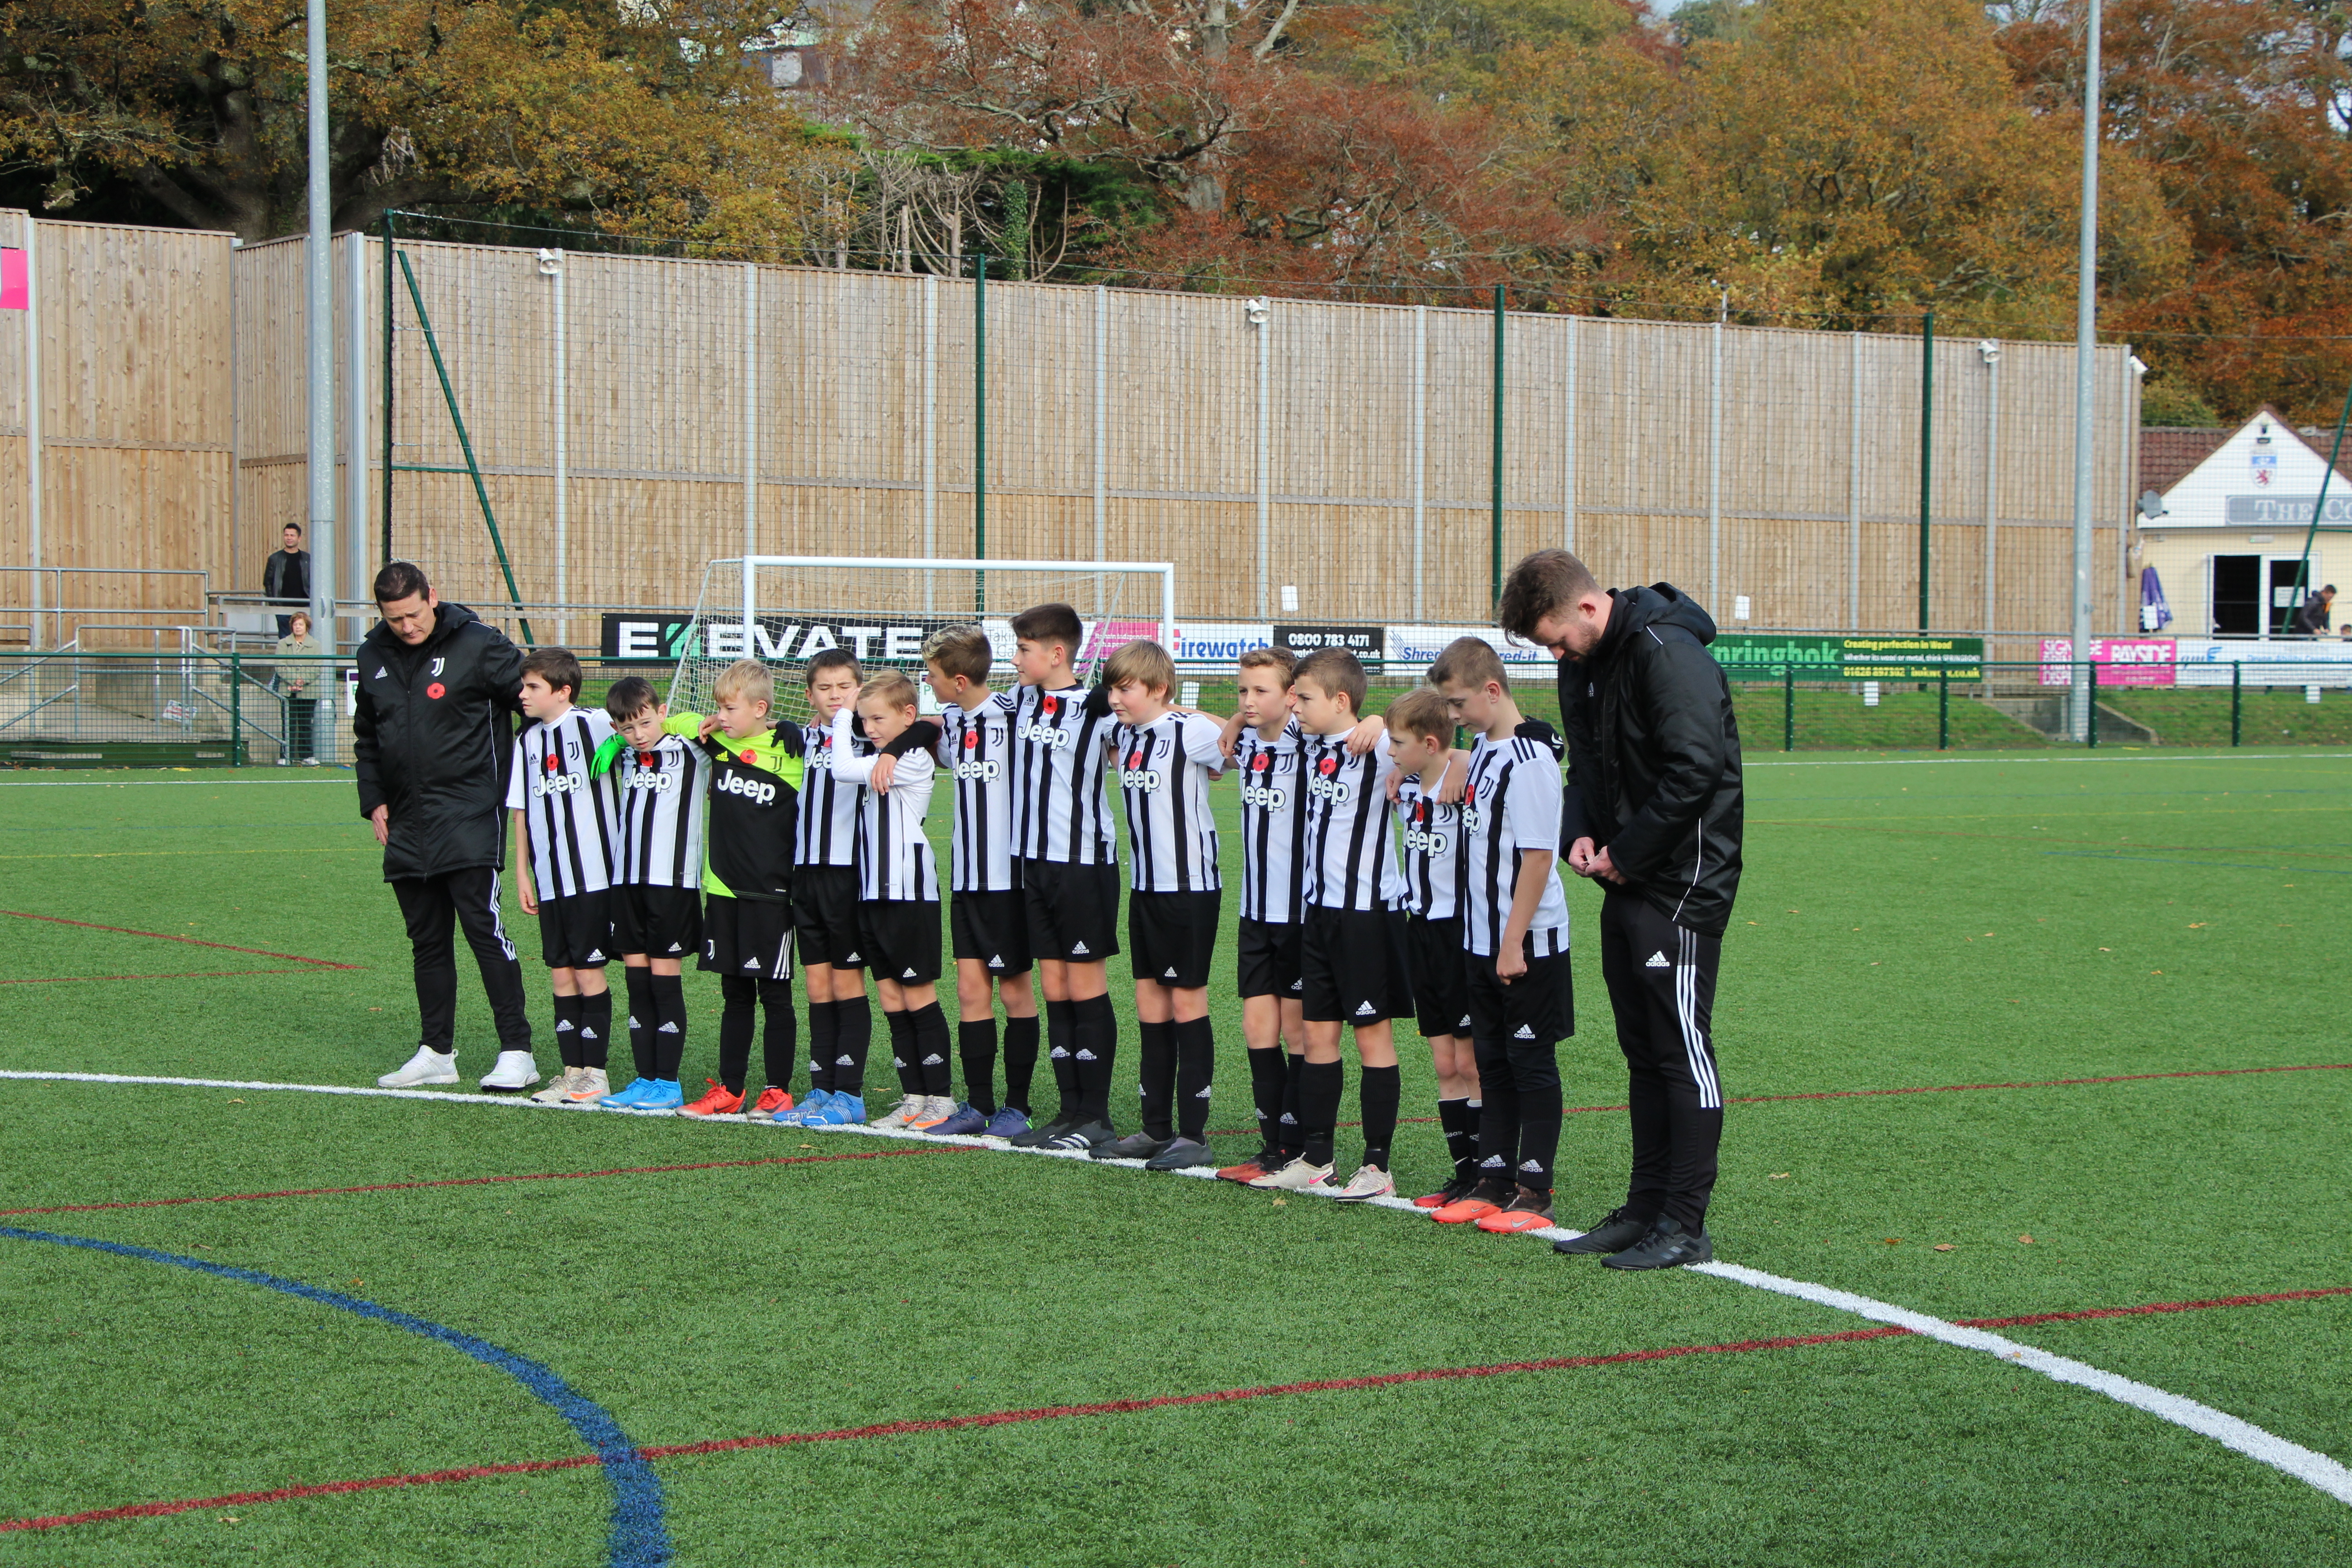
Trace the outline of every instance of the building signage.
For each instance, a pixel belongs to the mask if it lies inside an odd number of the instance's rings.
[[[2268,527],[2309,527],[2314,509],[2320,498],[2315,494],[2296,496],[2269,495],[2229,495],[2224,500],[2224,522],[2231,526]],[[2352,524],[2352,495],[2331,485],[2322,522],[2332,525]]]

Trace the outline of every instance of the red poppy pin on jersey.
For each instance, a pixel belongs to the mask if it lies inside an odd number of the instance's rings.
[[[1335,773],[1339,764],[1336,756],[1327,756],[1320,760],[1318,766],[1319,772],[1328,776]]]
[[[1059,702],[1057,698],[1048,695],[1044,698],[1041,704],[1042,712],[1048,717],[1052,717],[1057,712]]]
[[[748,766],[755,763],[755,754],[753,751],[747,750],[740,754],[740,762]]]
[[[977,749],[980,743],[980,737],[977,731],[971,731],[966,732],[963,738],[963,747],[967,750],[972,750]]]
[[[551,773],[557,771],[559,764],[558,759],[554,754],[551,753],[544,758],[545,770]]]
[[[650,768],[656,766],[657,759],[655,752],[642,751],[637,753],[640,766]]]
[[[1142,752],[1139,750],[1131,753],[1129,759],[1128,765],[1130,769],[1141,768],[1144,759]]]
[[[426,694],[429,699],[438,700],[446,694],[446,688],[441,682],[436,681],[429,684],[426,689]]]
[[[1267,755],[1261,753],[1253,760],[1252,765],[1253,771],[1267,771],[1270,766],[1270,759]]]

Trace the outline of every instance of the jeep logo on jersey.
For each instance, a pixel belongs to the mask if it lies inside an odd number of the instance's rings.
[[[1258,784],[1245,784],[1241,787],[1240,795],[1242,805],[1279,811],[1287,805],[1286,792],[1279,788]]]
[[[1071,744],[1071,738],[1068,732],[1055,726],[1033,721],[1022,728],[1019,738],[1053,749],[1067,749]]]
[[[1448,853],[1451,847],[1447,836],[1443,833],[1417,827],[1408,827],[1402,835],[1403,847],[1407,852],[1419,852],[1433,857],[1443,857]]]
[[[1475,835],[1483,831],[1486,826],[1486,816],[1483,811],[1470,805],[1465,798],[1461,816],[1461,824],[1465,832]]]
[[[995,759],[979,762],[960,762],[951,768],[952,776],[960,780],[974,780],[993,781],[1002,775],[1001,764]]]
[[[677,786],[677,778],[669,773],[649,767],[631,773],[626,780],[625,787],[635,790],[646,790],[659,793],[674,792]]]
[[[712,786],[713,793],[741,796],[752,804],[764,806],[772,805],[777,797],[776,786],[772,784],[755,780],[740,774],[730,773],[715,781]]]
[[[1160,787],[1163,776],[1159,770],[1131,766],[1119,773],[1121,787],[1156,793]],[[1139,753],[1130,762],[1140,762]]]
[[[1336,805],[1344,805],[1354,798],[1353,785],[1349,782],[1320,776],[1309,780],[1307,789],[1310,795],[1323,798]],[[1325,759],[1325,766],[1328,773],[1331,759]]]
[[[588,788],[588,780],[582,776],[569,773],[556,773],[551,776],[534,779],[531,784],[531,794],[538,797],[583,792]]]

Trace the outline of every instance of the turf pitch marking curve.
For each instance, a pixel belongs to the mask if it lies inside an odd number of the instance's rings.
[[[556,1412],[595,1453],[581,1462],[602,1465],[614,1494],[608,1531],[608,1561],[613,1568],[653,1568],[669,1562],[671,1553],[661,1483],[635,1444],[605,1408],[576,1392],[551,1368],[477,1337],[381,1304],[263,1272],[104,1239],[0,1226],[0,1238],[51,1244],[167,1266],[234,1282],[257,1286],[398,1328],[445,1345],[509,1376]]]
[[[1591,1368],[1710,1354],[1739,1353],[1906,1337],[1912,1331],[1899,1324],[1842,1331],[1450,1368],[1439,1368],[1089,1403],[975,1413],[948,1417],[919,1418],[817,1431],[749,1436],[639,1448],[643,1459],[747,1451],[782,1447],[926,1434],[1328,1392],[1349,1392],[1405,1384]],[[0,1532],[33,1531],[398,1488],[428,1486],[504,1476],[575,1469],[599,1462],[593,1456],[569,1456],[558,1458],[510,1461],[189,1499],[162,1500],[49,1516],[0,1521]],[[2008,1318],[1958,1321],[1962,1328],[1999,1327],[2252,1306],[2352,1295],[2352,1285],[2249,1296],[2052,1312]]]
[[[2199,1434],[2352,1505],[2352,1471],[2330,1457],[2302,1447],[2200,1403],[1991,1333],[1822,1284],[1791,1279],[1733,1264],[1715,1262],[1687,1266],[1691,1271],[1825,1306],[2001,1360],[2055,1381],[2080,1386]],[[201,1087],[294,1088],[348,1094],[418,1098],[474,1103],[518,1103],[508,1099],[422,1091],[142,1079],[119,1076],[11,1071],[0,1074],[5,1079],[195,1085]],[[975,1138],[914,1135],[916,1141],[1079,1162],[1093,1168],[1141,1169],[1142,1161],[1096,1161],[1085,1152],[1010,1148],[999,1142]],[[1375,1198],[1364,1206],[1396,1209],[1426,1222],[1426,1213],[1405,1198]],[[831,1131],[882,1138],[907,1138],[903,1131],[849,1124]],[[128,1247],[128,1252],[211,1272],[222,1267]],[[1557,1226],[1519,1234],[1544,1240],[1570,1239],[1581,1233]],[[1213,1171],[1194,1168],[1172,1174],[1214,1180]],[[0,1226],[0,1236],[37,1236],[42,1239],[66,1239]],[[84,1241],[76,1244],[112,1249],[116,1244]]]

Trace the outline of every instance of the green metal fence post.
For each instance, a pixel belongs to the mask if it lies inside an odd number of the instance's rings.
[[[1784,699],[1783,751],[1790,753],[1794,751],[1795,709],[1795,665],[1791,663],[1783,666],[1783,695]]]
[[[1948,668],[1939,668],[1938,713],[1938,732],[1937,750],[1948,750],[1948,724],[1949,673]]]
[[[2098,745],[2098,681],[2096,660],[2085,660],[2087,716],[2086,733],[2088,749],[2095,749]]]
[[[2231,744],[2234,749],[2242,745],[2242,661],[2231,660]]]
[[[527,646],[535,646],[535,637],[529,618],[522,614],[520,596],[472,445],[454,394],[454,388],[442,356],[418,285],[404,255],[397,260],[416,313],[465,459],[465,471],[469,476]]]
[[[389,563],[393,558],[394,429],[394,219],[389,209],[383,216],[383,278],[382,447],[383,468],[383,479],[382,563]]]
[[[242,743],[240,655],[232,648],[229,663],[230,695],[230,712],[229,759],[233,766],[238,762]]]
[[[986,322],[985,289],[988,257],[983,253],[976,256],[975,272],[974,432],[974,558],[983,560],[987,557],[986,526],[987,474],[986,469]],[[975,580],[975,615],[986,613],[985,573],[979,573]]]
[[[1923,397],[1920,434],[1921,446],[1920,507],[1918,547],[1918,629],[1927,631],[1930,622],[1931,524],[1933,476],[1932,462],[1932,422],[1934,389],[1933,359],[1935,340],[1933,310],[1927,311],[1923,324]]]
[[[1504,444],[1506,315],[1505,286],[1498,284],[1494,288],[1493,385],[1491,473],[1490,559],[1490,606],[1498,604],[1503,574]]]

